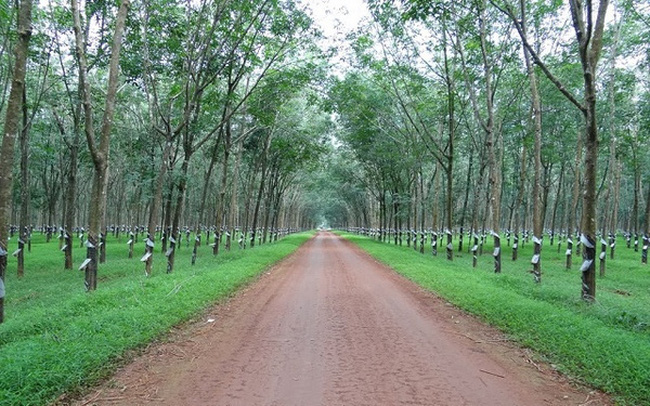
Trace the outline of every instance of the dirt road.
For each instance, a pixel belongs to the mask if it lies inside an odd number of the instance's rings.
[[[511,344],[501,335],[431,294],[423,291],[373,260],[350,244],[329,233],[320,233],[289,258],[269,271],[257,282],[229,302],[211,309],[203,320],[176,334],[171,342],[150,347],[144,355],[118,372],[114,378],[88,395],[79,404],[117,405],[275,405],[279,406],[340,405],[571,405],[588,404],[592,406],[609,404],[602,395],[575,388],[547,367],[531,361],[529,354]]]

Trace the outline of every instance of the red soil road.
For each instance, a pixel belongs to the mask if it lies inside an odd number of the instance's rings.
[[[322,232],[230,301],[210,309],[201,320],[176,332],[170,342],[153,345],[143,355],[119,371],[113,378],[78,402],[84,405],[261,405],[278,406],[343,405],[482,405],[610,405],[610,401],[602,394],[572,385],[549,367],[532,361],[529,353],[515,346],[496,330],[486,326],[432,294],[424,291],[374,260],[351,244],[330,233]]]

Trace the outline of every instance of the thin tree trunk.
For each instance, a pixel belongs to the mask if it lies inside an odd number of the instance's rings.
[[[419,221],[418,215],[419,215],[418,207],[419,205],[419,195],[417,187],[417,176],[416,174],[412,187],[412,197],[411,202],[412,206],[413,220],[412,237],[411,235],[414,250],[417,251],[417,229]]]
[[[191,157],[191,152],[187,148],[185,151],[185,156],[180,171],[180,179],[177,188],[177,197],[171,229],[171,231],[168,235],[169,247],[165,254],[167,257],[167,273],[172,273],[174,269],[176,245],[178,239],[181,216],[183,212],[185,200],[185,195],[187,184],[187,178],[189,166],[189,161]]]
[[[255,238],[257,230],[256,230],[258,221],[260,205],[265,185],[267,174],[266,175],[267,165],[267,160],[268,152],[270,147],[272,136],[272,131],[267,137],[265,143],[264,149],[262,157],[260,186],[258,190],[255,206],[252,225],[252,229],[251,244],[250,243],[251,249],[255,244]]]
[[[540,191],[541,195],[541,216],[542,234],[543,232],[543,227],[546,223],[546,218],[548,210],[549,202],[549,197],[552,183],[552,179],[551,181],[553,171],[554,163],[550,162],[545,166],[543,161],[542,164],[543,169],[542,176],[542,186]]]
[[[422,168],[420,168],[420,183],[419,181],[421,199],[420,200],[420,209],[421,213],[420,220],[420,253],[424,255],[425,248],[426,236],[425,232],[426,212],[425,204],[424,181],[424,177],[422,173]],[[383,223],[380,223],[380,227],[383,231]],[[381,211],[381,203],[380,205],[380,213]],[[381,241],[381,234],[380,239]]]
[[[564,178],[564,170],[565,172],[564,161],[561,166],[560,171],[559,178],[557,184],[557,190],[555,196],[551,218],[551,245],[553,245],[553,241],[555,237],[556,233],[556,227],[557,223],[556,223],[559,205],[561,199],[562,193],[562,189]]]
[[[21,151],[20,169],[21,187],[20,194],[21,198],[20,205],[19,237],[17,257],[17,276],[20,278],[24,276],[24,261],[25,245],[30,238],[29,221],[30,192],[28,160],[29,162],[29,138],[30,126],[28,118],[26,91],[23,86],[23,111],[22,118],[23,124],[20,136],[20,153]]]
[[[257,166],[250,171],[249,178],[247,185],[246,193],[244,201],[244,218],[242,230],[238,240],[240,249],[245,249],[247,245],[246,239],[249,228],[249,223],[251,211],[251,203],[254,186],[256,182],[256,173],[258,169]],[[295,217],[299,215],[299,213],[294,213]],[[296,220],[290,220],[289,223],[292,223]]]
[[[262,242],[266,245],[270,225],[272,220],[272,212],[275,208],[273,204],[276,189],[278,181],[277,178],[278,176],[277,171],[273,170],[272,173],[274,173],[269,189],[266,195],[265,202],[265,207],[264,218],[262,228],[263,235],[262,238]],[[381,229],[381,205],[380,208],[379,215],[380,221],[379,229]],[[381,234],[379,234],[379,238],[381,238]]]
[[[81,28],[81,20],[77,0],[72,0],[72,5],[74,24],[76,53],[79,66],[79,81],[82,88],[82,99],[85,115],[85,129],[87,141],[95,169],[90,201],[87,258],[85,262],[85,286],[88,291],[95,290],[97,285],[97,249],[106,207],[106,193],[108,177],[108,162],[111,128],[112,128],[118,80],[119,60],[123,33],[130,0],[123,0],[119,7],[115,25],[115,30],[112,42],[108,83],[104,111],[100,133],[99,145],[96,144],[93,123],[93,113],[90,88],[87,76],[87,64],[84,49],[85,40]]]
[[[231,142],[231,131],[230,122],[225,123],[225,141],[223,144],[223,157],[221,178],[221,182],[218,194],[218,198],[215,222],[216,227],[214,240],[213,255],[218,255],[220,245],[222,229],[224,226],[224,217],[226,190],[228,183],[228,169],[230,156]],[[231,237],[228,234],[227,239]]]
[[[533,155],[534,163],[534,175],[532,199],[533,199],[533,230],[534,252],[532,260],[534,280],[538,283],[541,282],[541,253],[543,233],[543,228],[542,209],[540,200],[541,162],[541,139],[542,133],[541,110],[541,106],[537,82],[537,78],[533,69],[528,50],[524,48],[525,63],[530,84],[531,96],[531,102],[534,130],[534,151]],[[525,2],[521,0],[520,4],[522,16],[522,25],[525,36],[526,24]]]
[[[439,206],[440,174],[441,170],[440,169],[441,166],[439,162],[436,162],[436,167],[434,170],[434,180],[433,178],[434,186],[433,200],[432,207],[432,227],[434,231],[438,230],[440,225],[439,216]],[[437,246],[436,248],[436,254],[437,252]]]
[[[473,160],[474,154],[470,150],[468,169],[465,188],[463,207],[461,212],[460,227],[459,244],[458,251],[462,253],[463,245],[463,235],[469,198],[469,194],[471,185],[471,178],[473,166]]]
[[[583,138],[582,134],[578,134],[577,138],[576,153],[576,157],[574,163],[574,175],[572,197],[571,205],[569,213],[568,231],[569,235],[576,236],[579,229],[577,225],[577,213],[579,201],[582,170],[581,172],[583,149]],[[579,243],[576,248],[576,255],[580,255],[581,246],[582,244],[578,241]],[[567,263],[568,265],[572,263],[572,252],[568,254]]]
[[[642,246],[641,261],[643,265],[647,264],[648,256],[648,246],[650,243],[650,236],[649,238],[650,233],[646,229],[648,228],[647,221],[644,223],[644,231],[642,239]],[[638,236],[635,236],[635,252],[638,252]],[[650,206],[650,203],[647,202],[646,209],[646,213],[650,212],[650,208],[647,207]],[[648,196],[649,201],[650,199],[650,189],[649,187]],[[647,213],[646,216],[647,219]]]
[[[226,245],[226,249],[230,251],[232,239],[237,237],[233,234],[235,229],[239,224],[238,188],[239,182],[239,172],[243,150],[243,139],[237,142],[235,164],[233,170],[231,186],[230,218],[229,224],[226,226],[231,230],[227,234]]]
[[[648,246],[650,243],[650,186],[649,184],[647,193],[645,215],[645,219],[643,227],[643,231],[644,235],[643,235],[642,258],[642,264],[647,264],[648,250]],[[635,246],[639,246],[638,245],[635,241]]]
[[[173,177],[169,175],[169,180],[167,192],[165,195],[165,201],[164,203],[162,217],[159,230],[161,243],[161,252],[165,253],[167,250],[167,244],[169,239],[167,231],[171,229],[172,217],[172,204],[174,189]],[[170,173],[172,168],[170,163],[169,169]]]
[[[196,226],[197,233],[201,232],[200,231],[200,226],[204,224],[205,218],[205,210],[208,193],[210,188],[210,184],[212,179],[212,175],[218,153],[218,145],[214,145],[211,155],[210,163],[204,177],[204,181],[200,200],[198,213],[197,217]],[[207,225],[206,221],[205,225]]]
[[[614,192],[612,212],[612,217],[610,225],[610,229],[613,235],[613,241],[610,242],[610,259],[614,259],[615,248],[616,244],[616,238],[618,222],[618,214],[620,202],[621,167],[621,163],[617,160],[616,167],[616,175],[614,181]]]
[[[512,249],[512,260],[514,261],[518,260],[519,238],[520,232],[522,231],[521,216],[521,211],[525,190],[527,167],[527,149],[525,140],[523,140],[520,158],[520,167],[518,191],[513,210],[514,212],[514,239]]]
[[[596,116],[597,91],[596,86],[596,67],[602,46],[605,15],[609,0],[601,0],[599,7],[596,25],[593,32],[586,32],[584,18],[580,3],[573,0],[570,1],[575,30],[578,40],[584,80],[584,114],[586,126],[585,183],[585,191],[583,195],[583,208],[582,225],[583,243],[585,247],[583,256],[584,262],[582,268],[582,298],[592,302],[596,297],[595,247],[596,237],[596,212],[597,208],[596,191],[597,186],[596,182],[598,151],[598,126]],[[587,24],[592,25],[590,9],[587,13],[589,20]]]
[[[161,162],[161,166],[154,182],[154,187],[153,194],[151,199],[147,229],[148,237],[148,241],[145,245],[146,255],[145,264],[145,275],[150,276],[152,272],[153,258],[155,239],[155,235],[160,208],[162,205],[162,200],[163,190],[168,168],[168,163],[171,153],[172,143],[170,137],[168,136],[163,148],[163,154]]]
[[[641,185],[641,175],[640,166],[638,161],[637,144],[638,146],[637,137],[636,133],[634,137],[633,149],[632,153],[634,162],[634,192],[632,212],[631,217],[631,221],[634,234],[638,237],[639,229],[639,204],[640,196],[642,192]]]
[[[15,57],[13,74],[9,98],[7,102],[2,139],[2,144],[0,148],[0,323],[4,322],[4,307],[5,287],[4,283],[7,264],[8,238],[7,234],[11,217],[11,211],[12,173],[15,141],[20,131],[20,121],[23,99],[29,43],[31,36],[32,0],[22,0],[19,5],[18,24],[17,28],[18,40],[15,46],[14,53]]]
[[[447,260],[452,261],[453,257],[452,231],[453,229],[453,177],[454,149],[456,122],[455,115],[455,89],[453,75],[450,68],[450,63],[447,52],[448,42],[445,37],[443,50],[444,54],[444,62],[445,76],[447,95],[448,131],[448,139],[446,155],[447,161],[444,169],[447,176],[446,205],[447,249]]]

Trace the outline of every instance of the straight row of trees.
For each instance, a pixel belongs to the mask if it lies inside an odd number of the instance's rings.
[[[476,0],[459,2],[406,0],[401,2],[370,0],[374,20],[359,29],[353,43],[355,67],[331,89],[331,104],[340,117],[343,155],[338,167],[330,169],[340,181],[353,185],[331,196],[331,205],[340,207],[332,215],[332,224],[384,229],[452,230],[461,234],[486,232],[494,236],[495,273],[501,270],[501,241],[507,229],[516,235],[529,231],[536,246],[533,259],[535,279],[541,281],[541,247],[545,233],[567,235],[583,244],[582,297],[589,301],[596,297],[596,249],[611,232],[644,236],[650,232],[649,142],[650,104],[649,48],[650,28],[647,17],[650,7],[648,1],[599,1],[539,2],[496,0]]]
[[[150,240],[146,272],[152,273],[157,229],[170,230],[166,270],[173,271],[175,244],[183,230],[213,229],[216,243],[224,230],[262,230],[313,225],[300,206],[304,195],[301,180],[325,150],[330,118],[317,106],[319,78],[323,77],[325,63],[315,43],[319,36],[307,14],[294,1],[264,0],[233,2],[227,0],[116,2],[43,1],[33,8],[30,0],[4,5],[0,13],[0,29],[3,33],[0,54],[0,105],[5,129],[0,164],[0,246],[4,254],[0,256],[0,322],[9,247],[8,235],[11,225],[19,231],[19,240],[27,241],[34,226],[61,228],[68,236],[84,227],[88,259],[84,262],[86,290],[97,289],[98,247],[102,246],[109,225],[145,228]],[[65,247],[65,268],[72,268],[72,242]],[[27,268],[20,251],[18,275]]]
[[[173,271],[175,242],[181,230],[211,228],[216,236],[235,227],[252,230],[313,225],[317,222],[382,229],[434,229],[455,232],[492,232],[497,248],[506,229],[517,235],[529,230],[536,244],[535,277],[541,282],[541,241],[545,230],[581,237],[584,248],[582,296],[589,301],[595,297],[595,249],[598,237],[622,231],[642,235],[650,230],[648,130],[650,122],[649,27],[650,4],[647,0],[542,2],[504,0],[368,1],[373,17],[349,36],[351,68],[341,77],[331,77],[312,21],[295,0],[128,2],[63,2],[52,0],[32,8],[31,0],[20,0],[0,7],[0,111],[4,130],[0,162],[0,249],[0,282],[5,280],[9,225],[14,225],[25,242],[32,224],[61,227],[67,232],[84,227],[89,241],[85,283],[88,290],[96,289],[97,252],[108,225],[143,226],[155,247],[155,230],[171,230],[167,271]],[[67,244],[65,268],[72,268],[71,244]],[[144,269],[153,273],[153,249]],[[495,250],[495,271],[500,271],[500,250]]]

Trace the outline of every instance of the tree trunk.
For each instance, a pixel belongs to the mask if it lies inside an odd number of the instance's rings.
[[[446,249],[447,255],[447,260],[452,261],[453,259],[453,245],[452,241],[453,235],[453,187],[453,181],[452,183],[453,175],[453,155],[450,155],[447,165],[445,169],[447,177],[446,204],[446,209],[447,245]]]
[[[646,236],[650,236],[650,182],[648,182],[648,193],[646,198],[645,207],[645,220],[643,224],[643,232]]]
[[[229,223],[227,226],[230,232],[227,231],[226,249],[230,251],[232,238],[235,238],[234,233],[235,228],[238,226],[239,220],[238,192],[239,178],[239,172],[243,150],[243,138],[237,144],[235,163],[233,170],[231,185],[230,219]]]
[[[157,227],[157,231],[158,231],[160,235],[161,245],[161,252],[164,253],[167,251],[168,236],[166,230],[171,230],[172,216],[172,204],[174,187],[173,178],[172,176],[169,176],[169,182],[167,186],[168,188],[165,197],[161,222],[160,223],[160,227]],[[171,162],[169,167],[167,171],[172,172]]]
[[[453,245],[452,241],[453,219],[453,179],[454,147],[456,126],[455,111],[455,85],[453,72],[451,72],[450,63],[448,56],[448,42],[445,35],[443,50],[444,54],[444,65],[447,96],[448,130],[448,136],[447,149],[445,153],[446,160],[446,164],[444,168],[447,176],[446,204],[447,252],[447,260],[453,261]]]
[[[476,185],[474,189],[474,193],[472,213],[471,232],[474,239],[474,245],[468,245],[472,248],[470,250],[477,256],[479,245],[478,239],[479,229],[478,220],[479,222],[479,213],[480,209],[479,204],[481,200],[482,196],[482,184],[484,180],[484,170],[485,166],[481,163],[479,171],[478,178]],[[476,260],[479,258],[476,256]]]
[[[192,155],[192,151],[188,148],[186,148],[183,162],[180,171],[180,179],[177,188],[177,200],[174,210],[174,214],[171,227],[171,231],[168,234],[169,247],[165,254],[167,257],[167,273],[172,273],[174,268],[176,247],[179,233],[180,222],[184,207],[187,184],[187,180],[189,165],[189,161]]]
[[[620,173],[619,162],[617,156],[617,121],[613,119],[616,115],[615,84],[616,61],[618,56],[618,52],[622,23],[622,18],[615,25],[612,43],[610,47],[609,72],[610,73],[609,82],[607,87],[608,93],[609,114],[610,118],[608,128],[610,135],[610,155],[608,179],[608,208],[606,209],[610,217],[610,222],[604,225],[604,229],[609,229],[610,235],[613,235],[613,241],[610,241],[611,251],[611,259],[613,259],[616,240],[616,232],[618,217],[618,211],[620,188]],[[603,232],[603,238],[607,237]]]
[[[277,178],[278,176],[277,171],[273,170],[272,173],[274,173],[273,177],[270,184],[269,189],[266,195],[265,202],[264,218],[262,226],[262,243],[266,244],[272,215],[272,210],[274,210],[273,201],[274,201],[275,191],[278,182]],[[380,217],[379,222],[379,230],[381,230],[381,206],[380,204],[379,217]],[[381,241],[381,231],[379,231],[378,237]]]
[[[613,204],[612,213],[612,217],[610,227],[611,232],[613,235],[613,241],[610,242],[610,259],[614,260],[614,255],[616,243],[616,239],[618,220],[618,214],[620,202],[620,195],[621,173],[621,165],[617,160],[616,169],[616,174],[615,178]]]
[[[15,141],[18,136],[20,129],[21,110],[23,103],[23,99],[29,43],[31,36],[32,0],[22,0],[19,5],[17,33],[19,37],[14,49],[15,60],[10,93],[6,108],[2,141],[0,149],[0,323],[4,322],[4,307],[5,287],[4,283],[7,263],[8,239],[7,233],[11,217],[11,211],[12,173]]]
[[[494,273],[501,273],[500,226],[501,174],[501,164],[497,156],[497,140],[495,136],[494,108],[493,99],[494,96],[492,84],[492,66],[489,60],[487,45],[486,6],[484,1],[480,7],[479,26],[480,40],[480,44],[483,66],[483,77],[485,88],[485,98],[487,114],[486,122],[480,121],[486,135],[485,141],[489,173],[488,183],[490,187],[490,196],[489,205],[490,211],[492,232],[494,239]],[[479,112],[475,111],[475,116],[480,117]],[[475,104],[475,110],[479,107]]]
[[[564,178],[564,174],[565,168],[563,162],[560,169],[560,173],[557,185],[557,190],[553,204],[553,208],[551,218],[551,245],[553,245],[553,241],[555,237],[556,233],[556,222],[559,204],[561,200],[562,193],[562,189]]]
[[[226,191],[228,183],[228,169],[231,144],[230,123],[228,122],[225,129],[226,134],[226,138],[223,144],[223,156],[221,180],[218,196],[217,208],[215,218],[215,226],[216,226],[213,250],[213,255],[218,255],[219,251],[222,229],[224,226],[223,222],[225,205]],[[229,232],[226,239],[230,238]]]
[[[154,182],[154,189],[152,195],[150,206],[147,230],[149,242],[145,246],[147,258],[145,260],[145,275],[150,276],[152,271],[154,247],[155,243],[155,235],[160,208],[162,205],[162,200],[163,190],[169,164],[169,158],[171,154],[172,144],[170,135],[167,135],[165,143],[163,147],[163,154],[161,162],[161,166]]]
[[[597,160],[598,145],[596,119],[595,116],[595,83],[586,83],[586,88],[589,95],[588,99],[591,106],[588,109],[586,116],[587,125],[586,142],[585,169],[585,190],[583,200],[583,213],[581,225],[582,241],[584,247],[582,273],[582,298],[589,301],[593,301],[596,296],[595,259],[596,229],[596,182]]]
[[[647,264],[648,250],[648,246],[650,243],[650,186],[649,184],[647,193],[645,215],[645,219],[643,227],[643,235],[642,258],[642,264]],[[639,249],[638,248],[638,242],[635,242],[635,250]]]
[[[462,253],[463,245],[463,227],[465,226],[466,216],[469,198],[469,193],[471,185],[471,177],[473,166],[473,159],[474,155],[472,151],[470,151],[468,169],[465,188],[464,197],[463,207],[461,212],[460,227],[459,244],[458,251]]]
[[[208,193],[212,179],[212,174],[216,161],[218,154],[218,145],[213,145],[212,151],[209,165],[204,177],[203,187],[201,192],[201,196],[199,204],[199,207],[196,224],[196,232],[197,236],[200,235],[202,225],[209,225],[205,220],[205,210]]]
[[[29,170],[28,166],[29,148],[29,139],[30,125],[28,119],[27,102],[25,86],[23,89],[23,110],[22,119],[23,123],[22,130],[20,134],[20,176],[21,180],[20,195],[20,203],[19,240],[17,256],[17,276],[20,278],[24,276],[24,261],[25,245],[30,238],[29,221],[30,192],[29,181]]]
[[[258,168],[257,166],[250,171],[249,178],[247,185],[246,194],[244,200],[244,220],[242,230],[238,240],[240,249],[245,249],[247,245],[246,241],[249,229],[249,222],[251,213],[252,197],[254,186],[256,182]],[[296,211],[294,214],[296,218],[296,220],[290,220],[289,223],[295,223],[299,215]]]
[[[500,206],[501,184],[500,164],[497,162],[495,140],[492,124],[488,124],[488,130],[486,147],[488,152],[489,178],[490,194],[490,198],[489,202],[491,222],[494,240],[494,273],[501,273],[500,228]],[[487,120],[491,121],[492,117]]]
[[[554,163],[550,162],[545,165],[543,161],[542,163],[543,170],[542,175],[542,186],[540,191],[541,195],[541,214],[542,234],[543,232],[543,227],[546,223],[546,216],[548,211],[547,209],[549,205],[549,197],[551,188],[552,180],[551,181],[552,176]]]
[[[437,162],[434,171],[434,177],[433,181],[434,185],[433,189],[434,189],[433,197],[432,210],[432,227],[434,231],[440,230],[439,229],[440,224],[439,219],[439,205],[440,175],[440,163]]]
[[[579,201],[580,191],[582,172],[581,168],[582,164],[583,148],[583,135],[579,133],[577,137],[576,156],[574,163],[574,176],[571,206],[569,212],[569,219],[567,227],[569,235],[576,236],[579,229],[577,225],[577,214]],[[580,255],[581,244],[580,240],[576,248],[576,254]],[[572,256],[570,253],[568,261],[572,263]]]
[[[534,127],[534,151],[533,155],[534,161],[534,177],[532,198],[533,200],[533,230],[534,252],[533,258],[531,261],[533,265],[533,275],[536,282],[541,282],[541,252],[543,233],[542,210],[540,198],[541,164],[541,137],[542,133],[541,108],[537,83],[537,79],[531,63],[529,53],[525,51],[525,59],[530,83],[533,121]],[[522,13],[524,13],[524,3],[522,0]],[[524,15],[522,15],[523,24],[525,24]]]
[[[267,176],[266,172],[267,168],[267,159],[268,153],[270,146],[272,137],[272,133],[269,133],[266,139],[262,157],[260,186],[259,187],[255,205],[252,226],[251,245],[250,243],[251,249],[255,244],[256,230],[258,222],[259,212],[261,202]]]
[[[412,237],[413,247],[416,252],[418,248],[417,239],[417,230],[419,219],[418,217],[419,213],[418,209],[419,203],[419,193],[417,187],[417,174],[413,183],[412,192],[412,196],[411,203],[412,201],[413,223]]]
[[[85,132],[95,171],[91,193],[89,212],[89,223],[87,251],[87,258],[82,267],[85,271],[85,286],[88,291],[96,290],[97,281],[97,247],[99,243],[99,235],[102,230],[106,207],[106,196],[108,176],[108,163],[110,136],[113,120],[118,81],[119,59],[124,28],[130,0],[122,0],[118,12],[115,25],[115,30],[112,42],[108,82],[105,105],[100,134],[99,145],[96,145],[93,123],[93,113],[90,89],[90,85],[87,78],[87,64],[84,48],[85,40],[82,33],[80,13],[77,0],[72,0],[72,8],[74,21],[75,41],[75,47],[79,68],[79,80],[82,91],[82,99],[85,115]]]
[[[596,297],[595,247],[596,239],[596,211],[597,207],[596,194],[596,184],[598,149],[598,128],[596,116],[596,67],[601,48],[604,23],[608,0],[600,0],[596,27],[593,32],[585,32],[585,25],[583,11],[580,4],[572,0],[570,2],[575,29],[579,44],[580,57],[583,70],[584,86],[584,107],[583,112],[586,124],[585,185],[585,191],[583,195],[582,237],[585,247],[583,256],[584,262],[582,268],[582,287],[581,294],[583,299],[593,301]],[[591,29],[591,11],[587,11],[589,25]]]
[[[420,168],[420,181],[419,183],[421,200],[420,198],[420,210],[421,214],[420,219],[420,253],[424,255],[425,248],[426,236],[425,232],[426,212],[425,205],[424,182],[424,177],[422,174],[422,168]],[[380,223],[380,227],[383,231],[383,223]],[[381,204],[380,206],[380,212],[381,210]]]
[[[520,163],[519,182],[517,195],[513,209],[514,213],[514,236],[512,248],[512,260],[514,261],[518,260],[519,239],[519,235],[522,230],[521,217],[521,209],[525,191],[527,167],[527,150],[525,138],[522,143],[522,149],[520,157]]]
[[[632,153],[634,162],[634,190],[633,205],[631,217],[632,228],[635,236],[638,238],[639,228],[639,204],[640,196],[642,192],[641,183],[641,176],[640,165],[638,160],[638,156],[637,147],[638,145],[636,133],[634,137],[633,149]]]

